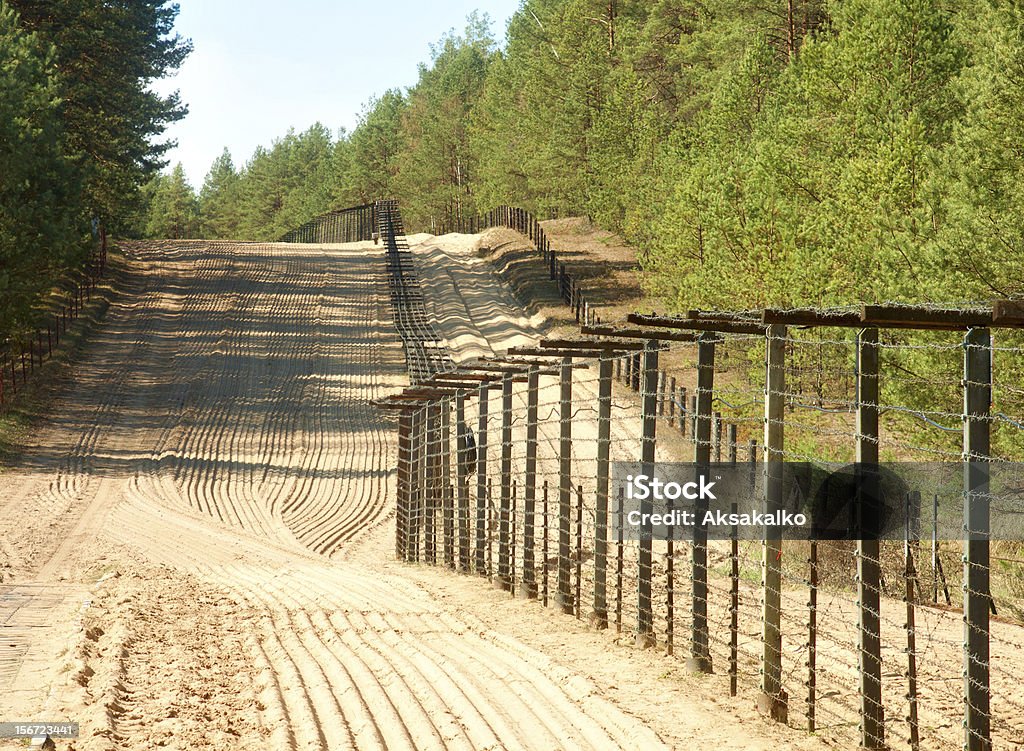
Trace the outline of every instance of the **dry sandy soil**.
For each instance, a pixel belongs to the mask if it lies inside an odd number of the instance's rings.
[[[0,721],[80,721],[81,738],[57,743],[67,749],[557,749],[659,749],[713,743],[720,749],[825,748],[824,740],[759,718],[749,692],[730,700],[720,679],[686,676],[678,659],[644,649],[488,587],[482,580],[393,561],[396,433],[391,419],[369,403],[407,383],[400,342],[391,323],[382,252],[371,244],[330,245],[194,243],[137,243],[126,247],[125,287],[80,362],[75,377],[15,463],[0,478]],[[500,276],[476,251],[480,238],[414,236],[410,238],[435,323],[458,360],[537,340],[545,314],[522,308]],[[636,440],[625,428],[622,446]]]

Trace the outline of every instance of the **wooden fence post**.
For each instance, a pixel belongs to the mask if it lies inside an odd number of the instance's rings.
[[[687,425],[689,421],[688,401],[687,397],[688,391],[686,387],[680,387],[678,399],[679,401],[679,428],[681,436],[685,438],[687,435]]]
[[[912,520],[914,510],[920,513],[921,497],[919,490],[907,494],[905,510],[906,514],[905,565],[905,590],[907,646],[907,678],[908,720],[910,728],[910,741],[911,751],[920,751],[920,739],[918,713],[917,671],[916,656],[916,627],[914,595],[914,586],[917,576],[913,554],[915,549],[914,542],[919,540],[920,533],[919,529],[915,532]]]
[[[420,532],[422,525],[422,511],[425,499],[424,486],[425,473],[424,462],[425,409],[421,408],[413,414],[411,450],[411,486],[412,494],[409,517],[408,553],[410,561],[419,561],[420,545]]]
[[[574,610],[571,576],[571,556],[572,486],[571,466],[572,446],[572,357],[563,357],[560,371],[560,445],[559,458],[559,543],[557,589],[557,602],[561,612],[572,615]]]
[[[510,590],[512,586],[510,567],[510,544],[511,500],[512,428],[513,373],[505,372],[502,378],[502,397],[501,460],[498,565],[498,584],[503,589]]]
[[[861,745],[864,749],[884,749],[884,711],[881,681],[882,666],[880,629],[881,581],[879,530],[878,520],[881,510],[878,506],[880,489],[878,472],[879,442],[878,422],[879,382],[878,328],[868,327],[858,333],[857,366],[857,437],[856,441],[858,536],[857,549],[858,575],[860,681]]]
[[[425,431],[426,439],[425,464],[426,482],[426,490],[424,508],[424,561],[430,564],[437,564],[437,544],[436,513],[439,506],[440,464],[439,405],[432,401],[426,409]]]
[[[693,524],[692,551],[691,650],[686,666],[693,672],[712,673],[708,625],[708,611],[707,528],[701,524]],[[698,351],[694,444],[694,463],[699,474],[709,473],[712,456],[713,400],[716,334],[705,332],[698,337]],[[695,507],[697,519],[702,519],[708,506],[706,499],[698,499]]]
[[[537,470],[539,382],[539,369],[535,364],[528,367],[527,380],[527,409],[524,502],[524,538],[522,585],[520,592],[523,597],[534,599],[537,595],[535,549],[535,514]]]
[[[738,688],[738,655],[739,581],[740,577],[739,562],[739,544],[738,525],[733,525],[731,530],[730,549],[730,654],[729,665],[730,687],[730,696],[736,696]],[[729,446],[729,463],[735,467],[738,461],[737,448],[737,427],[734,423],[728,426]],[[738,511],[738,503],[734,500],[731,505],[730,511],[735,515]]]
[[[487,548],[487,519],[488,499],[487,464],[487,451],[488,445],[487,436],[488,402],[489,389],[487,383],[482,383],[478,390],[477,470],[477,490],[475,568],[477,575],[486,575],[485,544]]]
[[[965,738],[963,747],[967,751],[991,751],[990,715],[990,568],[990,520],[989,503],[990,411],[992,384],[990,331],[986,328],[975,328],[968,331],[964,340],[964,509],[964,547],[963,572]]]
[[[468,428],[466,424],[465,403],[465,394],[461,391],[456,394],[455,400],[456,406],[456,423],[457,453],[456,469],[458,516],[459,569],[464,573],[469,571],[470,551],[469,469],[467,438]]]
[[[605,352],[600,358],[599,371],[596,508],[595,512],[594,608],[590,623],[600,630],[608,627],[607,597],[607,563],[609,475],[611,423],[612,379],[613,359],[610,353]]]
[[[395,555],[402,560],[410,560],[409,551],[410,507],[412,503],[412,468],[411,464],[413,443],[413,416],[407,408],[398,415],[398,490],[394,529],[395,535]]]
[[[659,370],[658,373],[657,392],[658,414],[660,416],[664,416],[666,409],[665,389],[666,387],[666,374],[664,370]]]
[[[818,544],[813,535],[809,541],[809,552],[808,563],[809,567],[808,630],[808,653],[807,662],[808,674],[807,687],[808,691],[807,700],[807,710],[808,732],[816,732],[816,688],[817,678],[816,661],[818,566]]]
[[[451,400],[448,396],[439,401],[440,413],[440,466],[443,532],[443,558],[445,565],[454,568],[455,564],[455,521],[454,500],[451,483],[451,433],[450,429],[451,407]]]
[[[677,408],[676,401],[677,388],[676,387],[676,376],[670,376],[667,390],[668,400],[668,423],[670,427],[674,427]]]
[[[654,475],[657,417],[657,380],[659,341],[647,340],[643,352],[641,467],[641,473],[650,477]],[[638,615],[636,641],[640,647],[652,647],[656,642],[653,626],[652,593],[652,525],[648,522],[642,525],[639,543],[638,580]],[[648,518],[653,511],[653,502],[649,498],[640,501],[641,518]],[[639,363],[634,360],[634,381],[639,388],[640,372]],[[639,360],[639,352],[635,357]]]
[[[782,541],[778,529],[765,526],[762,552],[762,644],[761,691],[757,698],[758,709],[782,723],[788,722],[788,696],[782,685],[781,578]],[[783,507],[783,486],[785,382],[785,362],[786,326],[778,324],[768,326],[766,334],[766,351],[765,421],[764,430],[765,512],[770,513]]]

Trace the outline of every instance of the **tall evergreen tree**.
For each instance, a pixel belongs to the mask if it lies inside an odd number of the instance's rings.
[[[469,18],[465,35],[460,37],[449,32],[433,50],[432,66],[421,65],[418,84],[410,91],[402,122],[404,147],[400,155],[397,189],[400,194],[407,197],[406,216],[413,226],[427,227],[476,213],[472,185],[475,174],[475,164],[467,130],[469,114],[483,87],[494,46],[487,17],[474,15]]]
[[[193,189],[187,180],[182,166],[179,162],[169,175],[161,175],[156,177],[151,188],[152,194],[149,203],[149,213],[146,228],[146,236],[157,239],[186,239],[198,236],[198,227],[197,199]]]
[[[28,322],[32,305],[40,293],[50,286],[56,274],[76,256],[78,238],[76,228],[77,190],[76,175],[64,159],[64,128],[59,115],[58,83],[53,63],[54,49],[37,35],[23,31],[16,13],[7,3],[0,0],[0,339]]]
[[[187,111],[176,93],[163,98],[150,90],[149,83],[176,70],[192,47],[172,31],[179,7],[168,0],[137,0],[113,3],[102,0],[7,0],[20,13],[23,26],[54,46],[68,153],[83,174],[83,203],[91,215],[101,216],[114,231],[137,197],[137,189],[164,165],[163,156],[172,144],[154,142],[169,123],[181,119]]]
[[[206,176],[199,197],[202,236],[211,239],[233,239],[238,237],[239,213],[239,176],[236,172],[230,152],[226,147],[221,155],[215,160]]]
[[[404,146],[404,135],[402,129],[402,115],[407,105],[404,95],[399,90],[389,90],[378,98],[374,98],[365,106],[358,123],[348,142],[350,151],[349,170],[346,181],[354,195],[363,203],[394,195],[395,180],[399,170],[398,156]]]

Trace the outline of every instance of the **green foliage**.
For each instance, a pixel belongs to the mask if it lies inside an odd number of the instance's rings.
[[[1019,262],[1024,248],[1024,179],[1024,58],[1024,11],[1014,2],[993,2],[981,5],[978,14],[966,19],[961,32],[974,64],[964,69],[955,89],[964,105],[964,116],[954,123],[951,142],[942,155],[943,169],[932,190],[944,192],[944,223],[940,236],[949,264],[967,279],[978,296],[1019,296],[1024,293],[1024,270]]]
[[[119,222],[129,215],[137,198],[137,190],[165,164],[161,157],[172,144],[154,142],[169,123],[183,118],[187,111],[176,93],[164,98],[149,90],[148,83],[178,68],[192,47],[171,31],[179,8],[168,0],[137,0],[115,3],[98,0],[7,0],[21,15],[22,26],[54,46],[68,155],[81,172],[83,204],[92,215],[102,217],[110,231],[119,231]]]
[[[76,202],[74,175],[64,156],[64,129],[59,115],[58,82],[52,62],[54,50],[36,35],[23,32],[14,9],[0,1],[0,339],[28,324],[32,304],[48,286],[51,280],[75,254],[77,238],[74,225]]]
[[[368,103],[355,130],[332,141],[319,127],[259,151],[238,174],[236,187],[205,190],[201,201],[208,235],[274,238],[323,210],[391,196],[401,200],[410,229],[424,229],[500,203],[518,204],[544,215],[586,214],[639,247],[651,289],[670,307],[849,304],[854,302],[947,300],[1021,294],[1024,196],[1020,178],[1024,163],[1024,34],[1021,12],[1011,0],[938,4],[923,0],[575,0],[527,0],[511,18],[502,48],[495,46],[486,17],[472,16],[464,33],[444,35],[408,91],[391,90]]]
[[[187,181],[182,165],[178,163],[169,175],[159,175],[145,188],[148,195],[148,212],[145,228],[145,235],[150,238],[159,239],[184,239],[199,236],[198,202],[194,191]]]
[[[190,46],[170,33],[178,7],[164,0],[112,3],[95,0],[0,0],[0,343],[10,335],[17,336],[33,323],[32,309],[68,270],[79,265],[85,256],[92,219],[101,219],[109,231],[131,231],[139,221],[138,191],[155,173],[168,146],[152,143],[168,123],[185,115],[177,96],[162,98],[149,91],[149,83],[178,67]]]
[[[238,198],[240,179],[236,171],[229,151],[226,147],[219,158],[215,160],[206,177],[198,198],[199,203],[202,207],[200,226],[202,236],[211,239],[232,239],[238,237],[240,219]]]
[[[467,124],[472,106],[481,94],[494,47],[486,19],[475,15],[470,17],[465,36],[460,38],[450,31],[433,49],[432,66],[421,65],[418,84],[411,89],[402,117],[401,127],[403,147],[398,158],[399,169],[395,188],[398,194],[407,197],[403,207],[403,216],[412,226],[429,227],[476,213],[472,185],[476,167],[469,140]]]
[[[402,151],[404,143],[401,121],[406,105],[405,97],[397,90],[389,90],[380,97],[371,100],[364,109],[357,126],[348,142],[349,151],[348,170],[345,180],[352,196],[356,198],[358,203],[365,203],[394,195],[395,180],[399,169],[398,155]]]

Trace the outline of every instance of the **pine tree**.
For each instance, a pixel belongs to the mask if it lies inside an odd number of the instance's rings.
[[[182,164],[178,163],[169,175],[162,175],[155,178],[149,203],[149,213],[145,231],[148,237],[158,239],[185,239],[198,236],[197,198],[185,175]]]
[[[40,293],[47,289],[64,266],[74,260],[81,248],[76,230],[78,203],[76,176],[64,156],[64,133],[60,116],[58,93],[59,87],[52,61],[54,49],[37,35],[24,31],[15,12],[7,3],[0,0],[0,338],[29,323],[31,307]]]
[[[166,0],[138,0],[128,3],[111,3],[100,0],[7,0],[20,13],[22,26],[39,34],[41,39],[55,46],[63,122],[68,144],[68,154],[82,172],[84,206],[88,207],[89,216],[100,216],[114,232],[137,198],[137,190],[165,164],[162,158],[172,144],[154,142],[168,124],[182,118],[188,112],[176,94],[162,98],[150,90],[148,83],[177,69],[192,47],[172,32],[178,6]]]
[[[229,149],[225,148],[222,153],[212,164],[199,195],[199,207],[201,235],[205,238],[214,239],[235,239],[238,235],[239,213],[239,176],[236,172]]]
[[[409,94],[402,121],[404,147],[400,155],[400,171],[396,186],[398,194],[406,198],[402,216],[413,226],[428,227],[449,222],[477,213],[472,191],[476,165],[466,128],[471,108],[480,95],[494,46],[486,16],[471,15],[464,37],[450,32],[433,49],[432,66],[421,65],[419,81]]]

